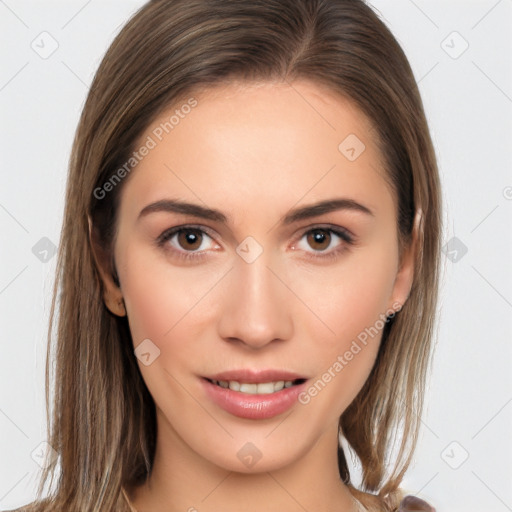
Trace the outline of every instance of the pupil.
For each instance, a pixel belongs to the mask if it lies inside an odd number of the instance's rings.
[[[188,249],[197,249],[200,245],[201,238],[196,231],[187,230],[182,232],[179,236],[181,245]]]
[[[312,242],[315,244],[319,244],[323,246],[319,248],[321,249],[325,249],[329,244],[329,236],[327,232],[323,230],[315,230],[312,234]]]

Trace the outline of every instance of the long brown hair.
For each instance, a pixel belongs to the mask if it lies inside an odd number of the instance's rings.
[[[138,139],[155,117],[171,105],[178,105],[203,89],[234,80],[252,82],[290,82],[305,78],[351,99],[371,121],[386,165],[386,176],[396,196],[400,247],[410,243],[416,211],[422,210],[420,249],[416,255],[414,283],[408,300],[396,317],[386,325],[376,363],[362,390],[340,418],[340,431],[361,462],[362,482],[359,490],[352,484],[343,448],[338,453],[340,477],[366,506],[388,511],[395,510],[401,497],[400,483],[413,455],[420,424],[425,382],[430,362],[437,299],[441,213],[439,182],[436,160],[416,82],[403,51],[383,22],[362,0],[152,0],[143,6],[120,32],[105,55],[93,81],[76,134],[71,157],[48,340],[46,383],[49,443],[60,456],[43,471],[38,498],[47,484],[52,490],[49,499],[40,500],[36,510],[99,511],[124,510],[121,489],[141,484],[151,471],[156,439],[155,405],[136,364],[127,318],[114,316],[103,302],[103,286],[93,256],[88,223],[90,217],[97,240],[106,253],[112,255],[118,202],[124,181],[119,179],[106,195],[98,192],[130,158]],[[398,454],[390,467],[386,456],[397,431],[402,431]],[[53,400],[50,412],[50,381],[54,379]],[[57,316],[55,344],[51,334]],[[114,261],[109,271],[116,277]]]

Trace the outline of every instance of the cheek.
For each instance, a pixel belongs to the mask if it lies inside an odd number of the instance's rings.
[[[155,279],[156,269],[144,268],[139,272],[136,265],[131,265],[124,276],[120,275],[131,332],[135,347],[144,339],[149,338],[162,350],[165,335],[178,320],[178,312],[183,306],[183,298],[173,290],[177,288],[168,286],[161,280]]]
[[[119,275],[133,339],[135,345],[144,339],[149,338],[162,348],[170,337],[170,333],[179,330],[182,324],[186,322],[188,316],[215,283],[215,276],[209,275],[200,270],[174,266],[153,249],[144,247],[134,242],[125,246],[121,252],[119,271]]]
[[[198,314],[205,314],[201,300],[212,286],[211,276],[203,281],[198,278],[191,281],[192,274],[154,257],[151,252],[134,245],[124,253],[131,255],[125,258],[119,270],[119,276],[122,287],[134,349],[145,340],[149,339],[153,345],[140,345],[149,348],[150,353],[158,355],[146,366],[141,359],[138,363],[145,382],[157,404],[162,407],[167,403],[186,404],[188,399],[178,382],[184,382],[183,374],[192,361],[197,361],[198,347],[192,341],[200,338],[201,324],[196,321]]]
[[[379,252],[374,246],[372,251],[362,251],[346,266],[340,265],[338,270],[313,281],[304,282],[298,291],[312,307],[318,318],[308,315],[300,328],[308,333],[307,338],[316,341],[309,349],[309,360],[317,362],[317,373],[311,387],[306,390],[302,403],[315,403],[315,410],[323,410],[321,414],[333,419],[344,411],[360,390],[370,374],[378,352],[392,292],[396,268],[396,261],[393,252],[383,248]],[[319,317],[323,321],[325,329],[319,322]]]
[[[311,275],[298,277],[294,280],[296,284],[295,292],[316,315],[308,315],[309,323],[315,322],[318,328],[318,319],[322,320],[326,328],[321,331],[326,346],[332,345],[334,350],[341,350],[361,333],[375,326],[382,328],[382,316],[386,316],[390,304],[396,272],[396,258],[393,252],[383,247],[373,246],[353,254],[337,266],[317,272],[313,279]]]

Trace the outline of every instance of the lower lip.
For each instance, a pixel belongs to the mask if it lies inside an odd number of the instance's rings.
[[[270,394],[250,394],[234,391],[228,388],[223,388],[218,385],[214,384],[206,379],[202,378],[203,385],[207,394],[216,404],[229,413],[240,418],[255,419],[267,419],[278,415],[290,409],[298,400],[298,395],[305,389],[307,382],[295,385]]]

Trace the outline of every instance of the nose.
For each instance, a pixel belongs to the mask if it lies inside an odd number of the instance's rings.
[[[249,349],[260,349],[274,341],[291,339],[293,332],[292,308],[293,304],[291,294],[282,281],[286,282],[286,276],[277,276],[279,272],[270,267],[264,251],[254,262],[248,263],[241,258],[236,259],[233,270],[229,274],[223,298],[223,302],[220,306],[220,316],[218,326],[218,332],[221,338],[227,341],[240,344]]]

